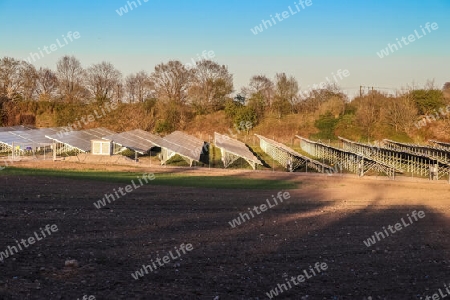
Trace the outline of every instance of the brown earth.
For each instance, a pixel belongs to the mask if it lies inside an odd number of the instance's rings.
[[[311,175],[295,173],[261,172],[158,167],[108,166],[93,165],[89,168],[108,170],[146,170],[156,173],[156,179],[150,184],[137,189],[102,209],[95,208],[93,203],[124,184],[43,177],[0,175],[0,223],[0,252],[15,244],[16,239],[27,238],[47,224],[57,224],[58,231],[0,262],[0,299],[81,299],[85,295],[93,295],[98,299],[268,299],[266,293],[292,276],[297,276],[317,262],[326,262],[328,269],[273,298],[276,299],[420,299],[437,292],[440,287],[445,294],[445,284],[450,283],[450,253],[449,226],[450,208],[448,204],[449,185],[443,182],[433,183],[422,180],[394,181],[369,178]],[[207,174],[290,180],[299,183],[299,189],[289,190],[291,198],[235,228],[228,223],[249,207],[258,206],[279,191],[259,190],[235,190],[157,186],[157,172],[183,172],[193,176]],[[137,280],[130,275],[158,257],[183,244],[191,243],[194,249]],[[424,211],[425,217],[369,247],[362,243],[376,231],[399,222],[414,210]],[[39,162],[39,166],[57,168],[86,168],[86,165],[66,162]],[[18,166],[37,167],[36,162],[18,162]],[[74,259],[79,266],[65,266],[65,261]]]

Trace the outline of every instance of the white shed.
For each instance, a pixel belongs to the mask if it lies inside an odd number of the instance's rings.
[[[112,155],[113,149],[113,144],[111,140],[95,139],[91,141],[91,153],[94,155],[108,155],[108,156]]]

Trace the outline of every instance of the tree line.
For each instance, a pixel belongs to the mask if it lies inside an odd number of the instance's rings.
[[[349,99],[336,84],[330,84],[302,93],[298,82],[295,77],[282,73],[277,73],[272,79],[264,75],[256,75],[251,77],[247,86],[236,93],[233,83],[233,76],[226,66],[208,59],[200,60],[190,69],[177,60],[172,60],[156,65],[151,73],[144,70],[125,76],[112,64],[105,61],[83,68],[81,63],[75,56],[64,56],[57,61],[55,70],[47,68],[37,68],[30,63],[9,57],[3,57],[0,61],[0,106],[8,102],[10,108],[22,102],[48,102],[69,105],[101,105],[108,101],[126,104],[143,104],[143,108],[155,121],[150,123],[157,132],[169,132],[184,126],[196,115],[205,115],[221,111],[235,124],[251,123],[255,126],[269,116],[279,120],[289,115],[312,116],[315,129],[319,130],[318,137],[334,137],[337,133],[353,128],[356,136],[372,138],[378,130],[398,132],[411,136],[414,130],[414,124],[422,116],[433,113],[449,103],[450,83],[446,83],[442,89],[435,87],[432,81],[420,89],[409,88],[393,95],[375,91]],[[73,117],[69,111],[67,119]]]

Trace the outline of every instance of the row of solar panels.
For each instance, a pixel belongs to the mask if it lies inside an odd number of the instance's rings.
[[[79,131],[61,131],[56,134],[46,135],[46,138],[53,140],[54,142],[61,143],[84,152],[89,152],[91,149],[91,140],[101,139],[105,136],[114,134],[114,132],[110,130],[101,127],[99,128],[90,129]]]
[[[198,161],[203,150],[204,142],[201,140],[178,131],[174,132],[163,138],[145,131],[138,129],[121,133],[116,133],[110,130],[103,128],[99,128],[77,131],[70,131],[62,127],[35,129],[20,127],[4,127],[13,130],[7,131],[0,131],[0,143],[10,147],[18,147],[23,150],[32,147],[51,145],[52,142],[61,143],[84,152],[89,152],[91,149],[91,141],[101,139],[113,141],[116,144],[130,149],[142,154],[154,147],[166,148],[171,151]]]
[[[2,127],[0,127],[0,132],[15,131],[20,131],[32,129],[36,129],[35,128],[30,126],[18,125],[19,126]]]
[[[142,154],[146,152],[150,149],[155,146],[168,149],[171,151],[186,157],[198,160],[203,151],[205,142],[192,136],[176,131],[163,138],[160,137],[142,130],[138,129],[103,137],[103,139],[111,140],[115,143],[138,152]],[[257,157],[253,154],[245,144],[237,140],[231,138],[227,136],[215,133],[215,142],[216,146],[245,159],[261,164]]]
[[[62,143],[86,152],[90,150],[92,140],[98,139],[109,140],[120,146],[128,148],[141,154],[148,152],[151,148],[156,147],[165,148],[171,151],[188,158],[199,161],[203,151],[204,141],[178,131],[171,133],[163,138],[145,131],[138,129],[121,133],[116,133],[103,128],[98,128],[82,131],[75,131],[57,136],[53,135],[47,137],[59,143]]]
[[[61,143],[84,152],[89,152],[91,149],[91,141],[100,139],[113,141],[116,144],[130,149],[142,154],[148,152],[151,148],[156,147],[165,148],[171,151],[191,159],[199,160],[204,148],[205,142],[192,136],[176,131],[164,137],[164,138],[139,129],[120,133],[116,133],[110,130],[103,128],[98,128],[79,131],[70,131],[62,127],[35,129],[20,127],[16,127],[11,131],[4,132],[0,131],[0,142],[10,147],[19,147],[24,150],[28,147],[50,145],[52,142]],[[226,136],[215,133],[215,142],[217,146],[229,152],[255,162],[261,164],[257,157],[252,153],[244,143]]]
[[[262,163],[250,150],[246,145],[246,144],[237,140],[221,134],[215,132],[214,137],[215,145],[220,148],[225,150],[225,151],[237,156],[241,157],[249,161],[251,161],[257,164],[262,165]]]
[[[51,141],[45,136],[50,134],[54,134],[62,128],[53,128],[33,129],[26,127],[13,126],[15,127],[0,127],[3,128],[13,128],[13,130],[8,131],[0,130],[0,143],[5,145],[9,147],[16,146],[24,149],[31,146],[40,145],[51,144]]]

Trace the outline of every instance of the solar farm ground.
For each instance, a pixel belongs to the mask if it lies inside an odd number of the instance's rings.
[[[393,181],[376,179],[275,172],[256,172],[245,170],[220,170],[177,168],[115,166],[87,165],[64,162],[41,162],[37,164],[31,161],[16,164],[0,172],[0,252],[17,245],[16,241],[37,235],[43,239],[0,261],[0,299],[82,299],[91,296],[101,299],[268,299],[268,292],[286,283],[286,289],[277,296],[271,294],[273,299],[420,299],[440,292],[447,294],[445,287],[450,283],[449,196],[450,184],[419,181]],[[93,204],[109,193],[117,191],[145,172],[155,173],[155,179],[98,210]],[[274,206],[233,228],[229,223],[250,208],[270,203]],[[364,242],[376,232],[400,222],[403,228],[367,247]],[[153,262],[158,267],[136,280],[132,274]],[[56,224],[58,230],[43,238],[39,230],[48,224]],[[275,205],[272,196],[281,191],[290,193],[290,198]],[[309,268],[317,263],[326,263],[327,268],[313,276]],[[423,211],[425,217],[409,220],[413,211]],[[192,245],[191,252],[179,250],[182,243]],[[172,249],[172,257],[162,261]],[[297,281],[303,273],[304,282]]]

